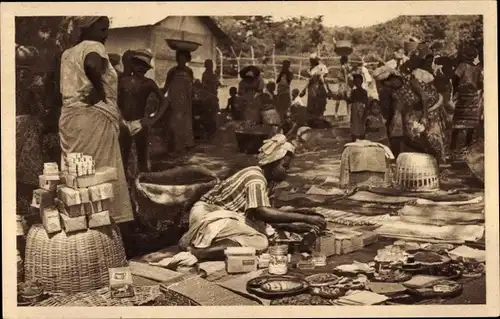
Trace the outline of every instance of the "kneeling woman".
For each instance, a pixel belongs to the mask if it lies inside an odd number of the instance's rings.
[[[295,151],[294,146],[287,141],[284,135],[279,134],[266,141],[259,155],[259,166],[251,166],[240,171],[218,184],[194,205],[190,213],[188,232],[180,239],[179,247],[189,251],[200,260],[224,260],[224,250],[228,247],[252,247],[259,251],[265,251],[268,246],[268,241],[265,231],[268,223],[285,223],[300,222],[322,229],[327,225],[323,216],[286,212],[272,208],[268,194],[270,185],[283,181],[287,175],[287,170]]]

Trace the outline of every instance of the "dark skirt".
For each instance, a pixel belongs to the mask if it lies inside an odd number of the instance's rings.
[[[475,90],[464,90],[462,91],[458,91],[456,97],[454,114],[453,121],[453,128],[460,129],[476,128],[480,123],[482,107],[482,97],[479,91]]]

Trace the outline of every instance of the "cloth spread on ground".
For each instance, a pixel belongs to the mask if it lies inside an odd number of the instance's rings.
[[[484,233],[484,225],[448,225],[444,226],[426,225],[407,222],[402,220],[400,216],[395,216],[383,221],[382,226],[375,230],[379,235],[391,238],[398,238],[411,237],[417,239],[434,239],[455,242],[462,242],[469,241],[474,242],[480,239]]]
[[[155,266],[163,267],[167,268],[178,267],[190,267],[194,265],[198,262],[198,260],[194,255],[189,252],[181,252],[171,257],[168,257],[163,259],[158,262],[151,262],[148,264]]]
[[[380,188],[370,187],[369,192],[380,195],[383,195],[387,197],[398,197],[396,196],[419,198],[426,199],[438,202],[445,201],[465,201],[471,199],[472,195],[468,194],[459,193],[455,191],[449,191],[439,190],[434,192],[426,193],[419,193],[403,191],[398,189],[390,188]]]
[[[246,286],[248,281],[257,277],[263,274],[264,270],[260,269],[262,270],[253,271],[247,274],[242,275],[222,282],[217,282],[218,285],[230,290],[236,293],[247,297],[253,299],[257,300],[264,305],[270,305],[270,300],[268,299],[261,298],[248,292]]]
[[[486,256],[486,251],[484,250],[480,250],[471,248],[467,246],[462,245],[449,252],[449,256],[453,259],[455,260],[461,257],[462,258],[467,259],[471,259],[475,260],[479,262],[485,262]]]
[[[348,223],[353,226],[360,225],[380,225],[384,220],[388,220],[391,215],[387,214],[375,216],[366,216],[344,211],[329,209],[321,207],[316,207],[315,211],[323,215],[327,221],[340,224]]]
[[[135,294],[134,297],[126,298],[112,298],[108,287],[97,290],[68,295],[54,296],[34,305],[38,307],[53,307],[57,306],[88,307],[123,306],[139,306],[153,301],[162,295],[158,285],[153,286],[138,286],[134,287]]]
[[[185,296],[193,300],[202,306],[232,306],[236,305],[240,306],[259,305],[259,302],[248,299],[216,284],[208,281],[197,276],[196,276],[168,286],[168,290],[170,290]]]
[[[385,196],[376,194],[366,191],[359,191],[348,198],[352,200],[363,202],[381,203],[386,204],[403,204],[410,201],[415,199],[414,197],[398,196]]]

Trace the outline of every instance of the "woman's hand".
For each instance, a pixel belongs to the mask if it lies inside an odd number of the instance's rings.
[[[326,221],[324,217],[320,215],[307,215],[309,216],[305,216],[305,222],[309,224],[317,227],[321,230],[325,229],[326,227]]]

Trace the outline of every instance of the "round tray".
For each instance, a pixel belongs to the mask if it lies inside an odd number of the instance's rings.
[[[197,50],[200,45],[201,47],[201,44],[196,42],[174,39],[166,39],[166,41],[168,45],[172,50],[179,51],[189,51],[191,52]]]
[[[323,287],[311,287],[310,289],[310,293],[311,295],[315,295],[326,299],[335,299],[344,296],[346,292],[346,290],[344,289],[332,287],[327,287],[331,289],[336,289],[337,293],[333,294],[332,293],[328,293],[321,291]]]
[[[304,280],[298,277],[292,276],[265,276],[263,277],[258,277],[251,280],[247,283],[247,291],[258,296],[263,298],[270,299],[296,295],[301,293],[309,289],[309,284]],[[273,292],[269,291],[265,291],[262,289],[260,287],[264,284],[271,281],[277,281],[280,280],[291,280],[300,282],[302,284],[299,288],[292,289],[285,291]],[[261,286],[259,287],[255,287],[257,282],[261,282]]]
[[[322,287],[327,286],[334,285],[338,283],[340,279],[338,276],[328,273],[320,273],[318,274],[314,274],[306,277],[305,279],[309,284],[310,287]],[[328,275],[336,277],[327,281],[319,283],[315,283],[310,281],[317,277],[323,276],[324,275]]]
[[[450,298],[458,296],[462,293],[463,289],[463,285],[455,282],[444,280],[446,281],[439,282],[428,288],[412,289],[406,289],[409,293],[417,296],[423,298]],[[434,287],[440,286],[442,285],[447,285],[453,288],[449,291],[444,292],[434,291]]]
[[[407,252],[412,255],[413,255],[420,252],[423,253],[432,253],[440,256],[442,260],[437,262],[425,262],[419,261],[415,263],[423,266],[430,267],[441,266],[446,264],[452,261],[450,257],[440,254],[439,254],[435,252],[422,249],[417,249],[413,250],[408,250]]]

